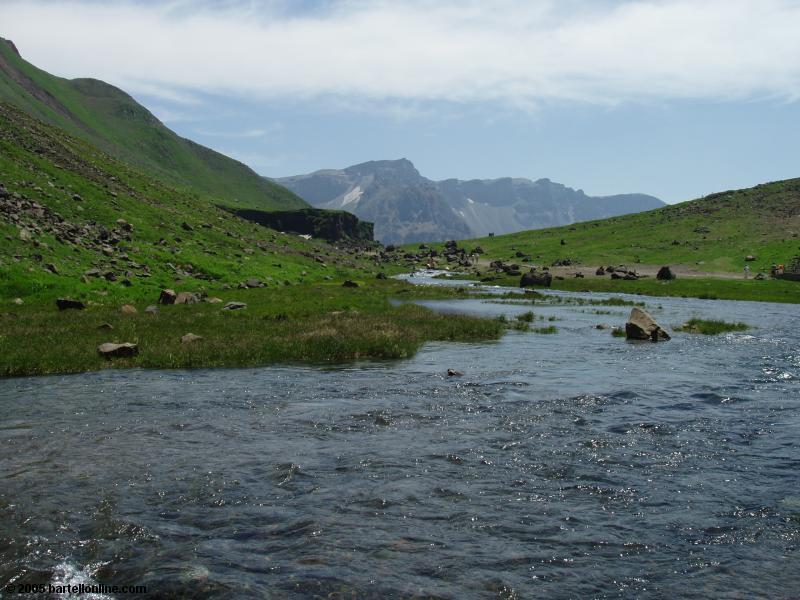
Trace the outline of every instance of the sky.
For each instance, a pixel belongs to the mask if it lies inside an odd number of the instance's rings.
[[[13,40],[26,60],[58,76],[99,78],[127,91],[176,132],[242,161],[263,175],[276,177],[347,166],[369,160],[407,158],[429,179],[514,177],[547,178],[596,195],[632,192],[650,193],[671,204],[712,193],[800,175],[800,0],[102,0],[0,0],[0,36]]]

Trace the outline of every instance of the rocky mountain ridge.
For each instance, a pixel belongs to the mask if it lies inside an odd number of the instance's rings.
[[[468,238],[562,225],[658,208],[665,205],[660,199],[643,194],[624,194],[600,197],[588,196],[583,192],[546,179],[503,178],[488,180],[466,180],[451,179],[435,181],[423,177],[407,158],[396,160],[370,161],[339,170],[331,169],[274,180],[294,192],[315,207],[348,211],[361,218],[375,223],[375,237],[384,243],[406,243]]]

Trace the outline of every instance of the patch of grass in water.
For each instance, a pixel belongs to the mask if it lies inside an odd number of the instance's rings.
[[[590,300],[586,303],[590,305],[609,306],[645,306],[645,303],[641,301],[636,301],[626,300],[622,298],[618,297],[609,297],[611,298],[596,300]]]
[[[697,318],[693,318],[682,325],[674,330],[689,333],[694,333],[706,335],[715,335],[728,332],[739,331],[744,331],[750,329],[750,326],[741,322],[731,323],[720,320],[706,320]]]
[[[547,335],[552,334],[556,334],[558,331],[557,326],[552,326],[533,328],[532,330],[534,333]]]
[[[516,316],[516,319],[521,322],[525,322],[529,323],[533,321],[535,317],[534,313],[531,311],[527,311],[527,312],[520,314]]]

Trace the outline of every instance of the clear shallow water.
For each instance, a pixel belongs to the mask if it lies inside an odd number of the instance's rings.
[[[510,333],[498,342],[482,344],[429,344],[413,360],[327,369],[286,367],[236,370],[132,371],[0,381],[0,553],[0,581],[40,583],[87,582],[147,586],[150,597],[494,598],[565,597],[793,597],[800,591],[800,310],[798,306],[660,298],[647,300],[649,312],[667,329],[697,315],[756,324],[756,330],[713,337],[677,334],[666,344],[631,344],[593,326],[622,324],[630,308],[564,305],[533,307],[540,325],[557,325],[559,334]],[[531,307],[472,301],[425,303],[438,309],[513,316]],[[447,367],[464,372],[462,377],[445,377]]]

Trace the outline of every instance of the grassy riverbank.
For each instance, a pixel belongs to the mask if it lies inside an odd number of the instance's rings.
[[[472,342],[498,339],[508,327],[499,321],[454,315],[441,315],[414,304],[391,305],[389,298],[402,299],[464,297],[468,291],[448,288],[420,288],[392,280],[371,282],[358,288],[344,288],[334,283],[220,292],[223,303],[159,306],[157,314],[145,314],[146,303],[136,303],[137,314],[123,314],[118,303],[93,304],[84,310],[58,311],[54,303],[15,306],[0,313],[0,376],[16,376],[79,372],[112,368],[181,368],[254,366],[277,363],[333,363],[359,359],[394,359],[412,356],[426,341]],[[98,355],[97,346],[106,342],[138,344],[139,356],[107,360]],[[248,308],[232,311],[221,309],[227,301],[244,301]],[[181,337],[190,332],[204,339],[182,344]]]
[[[732,300],[786,303],[800,303],[800,286],[797,282],[769,279],[761,281],[752,279],[686,278],[669,281],[659,281],[654,278],[639,279],[634,281],[593,278],[575,278],[553,279],[551,288],[565,291],[582,292],[622,293],[664,297],[684,297],[715,300]],[[497,276],[489,285],[519,286],[520,277]],[[479,279],[473,274],[465,274],[463,278],[473,280]],[[453,275],[459,278],[463,275]]]
[[[513,265],[521,272],[549,267],[553,275],[563,277],[553,281],[553,288],[574,291],[589,291],[703,298],[800,303],[800,286],[797,282],[753,279],[758,272],[768,275],[773,264],[790,264],[800,251],[800,178],[763,184],[751,188],[724,192],[646,212],[559,227],[460,241],[459,247],[472,254],[473,265],[461,268],[468,272],[468,277],[502,285],[519,285],[520,276],[507,277],[496,264]],[[633,281],[613,280],[609,274],[595,275],[597,268],[624,266],[648,277]],[[654,277],[661,266],[670,266],[678,280],[658,282]],[[451,264],[440,260],[446,249],[444,244],[428,244],[442,265]],[[414,245],[404,247],[405,252],[420,252]],[[753,278],[743,279],[745,264]],[[428,258],[421,255],[420,262],[427,262]]]

